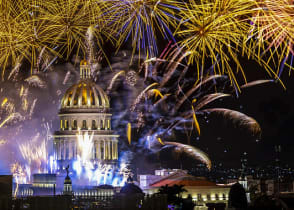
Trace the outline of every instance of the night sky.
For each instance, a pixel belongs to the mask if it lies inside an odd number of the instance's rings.
[[[292,160],[292,153],[294,146],[292,140],[294,136],[292,129],[292,123],[294,119],[293,100],[294,92],[293,77],[288,75],[289,71],[285,69],[282,76],[282,79],[287,89],[283,89],[282,85],[276,82],[267,83],[243,89],[238,98],[233,91],[231,97],[226,97],[209,104],[207,107],[227,108],[239,111],[246,114],[251,117],[255,118],[260,125],[262,130],[261,138],[254,136],[247,130],[219,116],[209,116],[206,118],[200,117],[199,121],[201,129],[201,136],[197,137],[195,128],[189,140],[186,135],[180,135],[176,136],[176,141],[186,144],[190,142],[190,144],[199,148],[208,154],[214,164],[222,163],[224,167],[240,167],[240,158],[246,151],[250,166],[259,166],[271,164],[275,159],[274,145],[282,145],[282,152],[281,157],[282,163],[294,167]],[[37,132],[41,132],[41,136],[44,135],[44,127],[40,126],[45,121],[52,122],[51,132],[57,129],[59,124],[57,116],[59,104],[58,102],[68,87],[78,78],[74,75],[74,80],[68,84],[62,85],[67,69],[78,72],[78,68],[73,69],[72,65],[66,64],[60,64],[55,67],[53,72],[42,78],[47,80],[47,89],[43,89],[31,88],[32,98],[38,98],[38,103],[32,120],[18,123],[18,125],[27,125],[35,128],[34,130],[26,131],[25,136],[11,137],[12,141],[20,142],[33,137]],[[114,128],[122,137],[120,141],[125,142],[120,146],[123,151],[132,150],[134,153],[130,156],[134,158],[140,171],[152,172],[153,169],[160,167],[180,167],[179,161],[174,161],[174,156],[171,157],[169,152],[163,151],[159,154],[150,152],[134,145],[129,147],[125,138],[125,127],[123,122],[120,128]],[[252,61],[243,61],[243,65],[248,77],[248,82],[260,79],[269,78],[261,67]],[[184,158],[187,167],[195,167],[199,162],[192,158]],[[114,95],[119,97],[122,92],[123,86],[118,88]],[[13,126],[8,130],[1,128],[3,132],[9,131],[12,135]],[[107,85],[100,81],[99,85],[105,89]],[[121,62],[120,60],[119,65],[128,65],[128,62]],[[112,106],[117,106],[119,111],[121,105],[116,105],[113,100]],[[10,150],[17,150],[15,146],[9,146]],[[10,87],[6,83],[2,83],[2,87]],[[106,71],[105,74],[113,75],[115,73]],[[134,143],[139,139],[133,138]],[[127,103],[128,99],[122,99]],[[59,95],[55,94],[60,91]],[[114,56],[113,60],[117,60]]]
[[[257,120],[261,127],[262,131],[261,138],[251,135],[243,129],[235,126],[222,118],[210,119],[208,122],[202,121],[202,136],[197,140],[193,139],[193,144],[198,146],[208,153],[213,162],[218,163],[223,163],[224,166],[231,167],[241,167],[240,159],[246,151],[250,166],[259,166],[271,164],[275,158],[275,145],[281,145],[282,149],[281,160],[283,164],[289,164],[292,168],[294,164],[292,160],[294,145],[294,136],[293,129],[294,111],[293,107],[294,93],[293,76],[289,75],[289,71],[285,70],[282,77],[282,80],[287,88],[286,91],[279,83],[273,82],[251,87],[244,89],[238,98],[226,98],[214,104],[218,107],[231,108],[240,111]],[[244,61],[243,64],[248,74],[248,81],[265,78],[266,76],[260,67],[252,61]]]

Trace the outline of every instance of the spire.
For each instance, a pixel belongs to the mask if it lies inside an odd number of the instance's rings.
[[[80,79],[90,79],[91,77],[91,71],[90,66],[86,60],[85,59],[81,61],[80,64]]]

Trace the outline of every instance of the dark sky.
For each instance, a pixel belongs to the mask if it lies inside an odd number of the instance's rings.
[[[293,167],[294,165],[292,159],[294,148],[294,135],[293,131],[294,113],[293,105],[294,99],[294,93],[293,76],[289,75],[289,71],[284,70],[282,80],[287,88],[286,90],[278,83],[268,83],[244,89],[238,98],[227,98],[222,101],[217,103],[218,107],[231,108],[240,111],[256,119],[260,125],[262,130],[262,134],[260,140],[257,136],[252,136],[242,128],[234,126],[231,122],[220,119],[212,119],[207,123],[202,126],[202,134],[198,141],[196,140],[195,144],[208,153],[214,163],[222,162],[226,166],[231,166],[236,167],[240,166],[240,158],[244,152],[248,153],[249,165],[255,166],[269,164],[274,160],[275,156],[274,149],[275,145],[282,145],[282,150],[281,159],[283,164],[288,164]],[[256,63],[247,61],[242,63],[248,73],[248,82],[257,79],[262,79],[266,76],[261,68]]]
[[[226,120],[222,117],[209,116],[207,119],[199,118],[201,130],[201,135],[198,139],[194,131],[190,139],[191,144],[206,152],[214,164],[222,163],[225,168],[231,168],[241,167],[240,159],[246,151],[249,166],[264,166],[273,164],[276,156],[275,151],[275,145],[281,145],[282,148],[281,159],[282,164],[294,167],[292,159],[294,148],[294,134],[293,130],[294,114],[293,104],[294,100],[294,91],[293,76],[289,75],[289,71],[285,69],[281,78],[286,88],[285,90],[279,82],[272,82],[250,87],[242,90],[238,98],[233,92],[232,97],[228,97],[213,103],[209,105],[214,108],[227,108],[239,111],[255,119],[259,123],[262,130],[261,137],[253,136],[248,130],[233,123],[229,120]],[[248,82],[270,78],[265,72],[256,62],[250,61],[241,61],[247,76]],[[161,153],[160,160],[162,167],[180,167],[180,161],[170,160],[174,157],[167,151]],[[195,167],[199,162],[188,157],[184,157],[180,160],[185,161],[184,165],[187,167]],[[179,142],[187,144],[188,140],[186,136],[177,136]],[[156,157],[151,157],[152,161],[157,162]]]

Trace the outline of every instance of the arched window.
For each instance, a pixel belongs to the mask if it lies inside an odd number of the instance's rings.
[[[67,130],[68,130],[69,126],[69,121],[67,120],[63,121],[65,122],[64,129]]]
[[[92,120],[92,130],[96,130],[97,129],[96,125],[96,121],[94,120]]]
[[[87,124],[86,120],[83,120],[82,127],[83,130],[86,130],[87,128]]]
[[[77,120],[73,120],[72,129],[73,130],[77,130]]]
[[[104,121],[102,119],[100,125],[101,130],[104,130]]]

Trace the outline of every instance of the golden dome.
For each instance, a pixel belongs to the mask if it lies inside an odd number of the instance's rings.
[[[91,112],[95,111],[93,109],[106,109],[110,107],[109,105],[109,101],[108,97],[102,88],[100,87],[90,80],[80,80],[79,84],[72,85],[66,92],[62,99],[61,104],[61,111],[74,111],[77,109],[82,110],[80,109],[85,109],[85,112],[86,111],[92,108]]]

